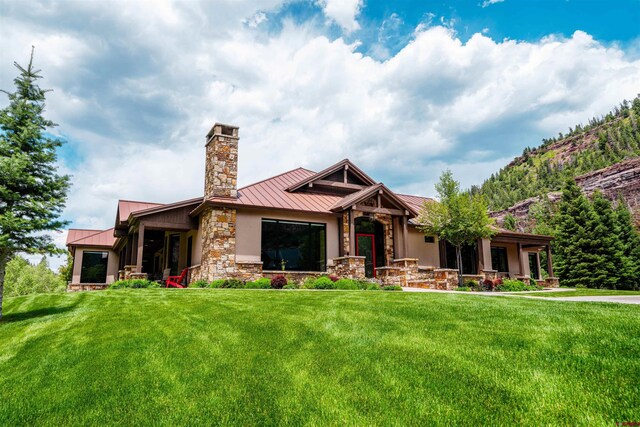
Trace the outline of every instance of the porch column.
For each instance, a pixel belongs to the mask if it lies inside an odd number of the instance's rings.
[[[409,254],[408,253],[408,217],[405,215],[402,220],[403,226],[403,258],[408,258]]]
[[[140,223],[139,225],[138,238],[137,246],[136,269],[136,273],[142,273],[142,261],[143,257],[144,237],[144,224]]]
[[[547,272],[550,278],[551,277],[555,277],[553,273],[552,260],[550,245],[546,245],[547,263]]]
[[[539,276],[534,279],[540,280],[542,277],[541,270],[540,255],[539,251],[536,251],[536,259],[538,275]]]
[[[132,257],[132,235],[131,237],[127,235],[126,237],[125,254],[124,265],[131,265]]]
[[[349,254],[347,255],[353,256],[357,255],[356,254],[355,230],[354,221],[354,214],[353,207],[352,207],[349,212]]]
[[[520,275],[524,275],[524,267],[522,255],[522,245],[519,241],[517,244],[518,258],[520,271],[519,272]]]

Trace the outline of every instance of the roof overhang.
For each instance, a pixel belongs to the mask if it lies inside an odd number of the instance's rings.
[[[383,184],[380,183],[363,189],[355,193],[350,194],[339,201],[330,209],[334,212],[340,212],[355,207],[357,209],[360,203],[378,194],[384,197],[394,205],[395,209],[391,209],[380,207],[365,210],[374,212],[375,209],[381,213],[385,213],[398,215],[411,216],[409,217],[417,216],[415,209],[401,199]],[[368,208],[363,206],[361,209]]]
[[[345,159],[313,175],[286,188],[286,191],[292,192],[309,185],[316,181],[320,181],[332,174],[343,169],[348,171],[357,177],[368,185],[373,185],[377,182],[374,180],[363,171],[355,165],[348,159]],[[350,189],[357,189],[355,186]],[[348,185],[347,183],[342,185]]]

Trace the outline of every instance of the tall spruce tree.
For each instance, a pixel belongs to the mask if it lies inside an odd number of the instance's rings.
[[[593,266],[598,262],[599,258],[596,252],[597,243],[593,241],[591,233],[594,226],[598,220],[590,202],[581,192],[573,178],[566,181],[562,194],[557,221],[557,226],[555,246],[557,254],[556,261],[556,271],[563,285],[574,287],[580,285],[591,287],[597,287],[597,283],[593,278],[592,274]]]
[[[605,198],[600,191],[596,191],[592,197],[592,202],[595,215],[595,221],[591,227],[591,237],[595,245],[594,249],[594,253],[598,258],[597,262],[592,266],[591,280],[594,287],[609,288],[609,289],[624,288],[623,279],[625,264],[623,259],[624,255],[624,247],[619,235],[619,228],[611,202]]]
[[[640,233],[634,228],[631,214],[624,200],[620,198],[617,203],[615,214],[619,238],[623,247],[623,266],[621,278],[622,286],[626,289],[631,289],[638,290],[640,287]]]
[[[61,229],[67,222],[59,220],[69,186],[69,177],[58,175],[55,164],[57,159],[56,149],[62,145],[60,140],[47,137],[45,132],[55,126],[53,122],[44,118],[45,94],[49,91],[40,88],[36,81],[41,78],[40,71],[33,68],[33,48],[29,63],[26,69],[14,62],[20,73],[14,80],[15,92],[2,91],[8,95],[9,105],[0,111],[0,320],[2,316],[2,299],[6,264],[17,252],[36,253],[60,253],[51,240],[44,232]]]

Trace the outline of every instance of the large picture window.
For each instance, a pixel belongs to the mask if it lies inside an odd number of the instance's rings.
[[[83,251],[81,273],[80,283],[106,283],[106,279],[108,260],[108,252],[104,251]]]
[[[492,269],[501,272],[509,272],[507,253],[507,249],[504,247],[491,247]]]
[[[293,271],[326,271],[326,224],[279,220],[263,219],[262,223],[261,258],[264,270],[281,270],[283,259],[285,264],[285,269]]]

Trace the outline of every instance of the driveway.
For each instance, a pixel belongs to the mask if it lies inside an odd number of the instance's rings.
[[[625,304],[640,304],[640,295],[622,295],[600,296],[554,297],[541,297],[532,295],[532,292],[526,295],[516,292],[512,293],[506,292],[467,292],[449,291],[428,289],[407,287],[402,287],[403,291],[410,292],[454,293],[457,294],[483,296],[489,297],[502,296],[534,299],[552,301],[596,302],[620,303]],[[541,293],[552,291],[554,292],[566,290],[562,288],[557,288],[547,291],[538,291]],[[573,289],[566,289],[567,293],[573,291]]]

